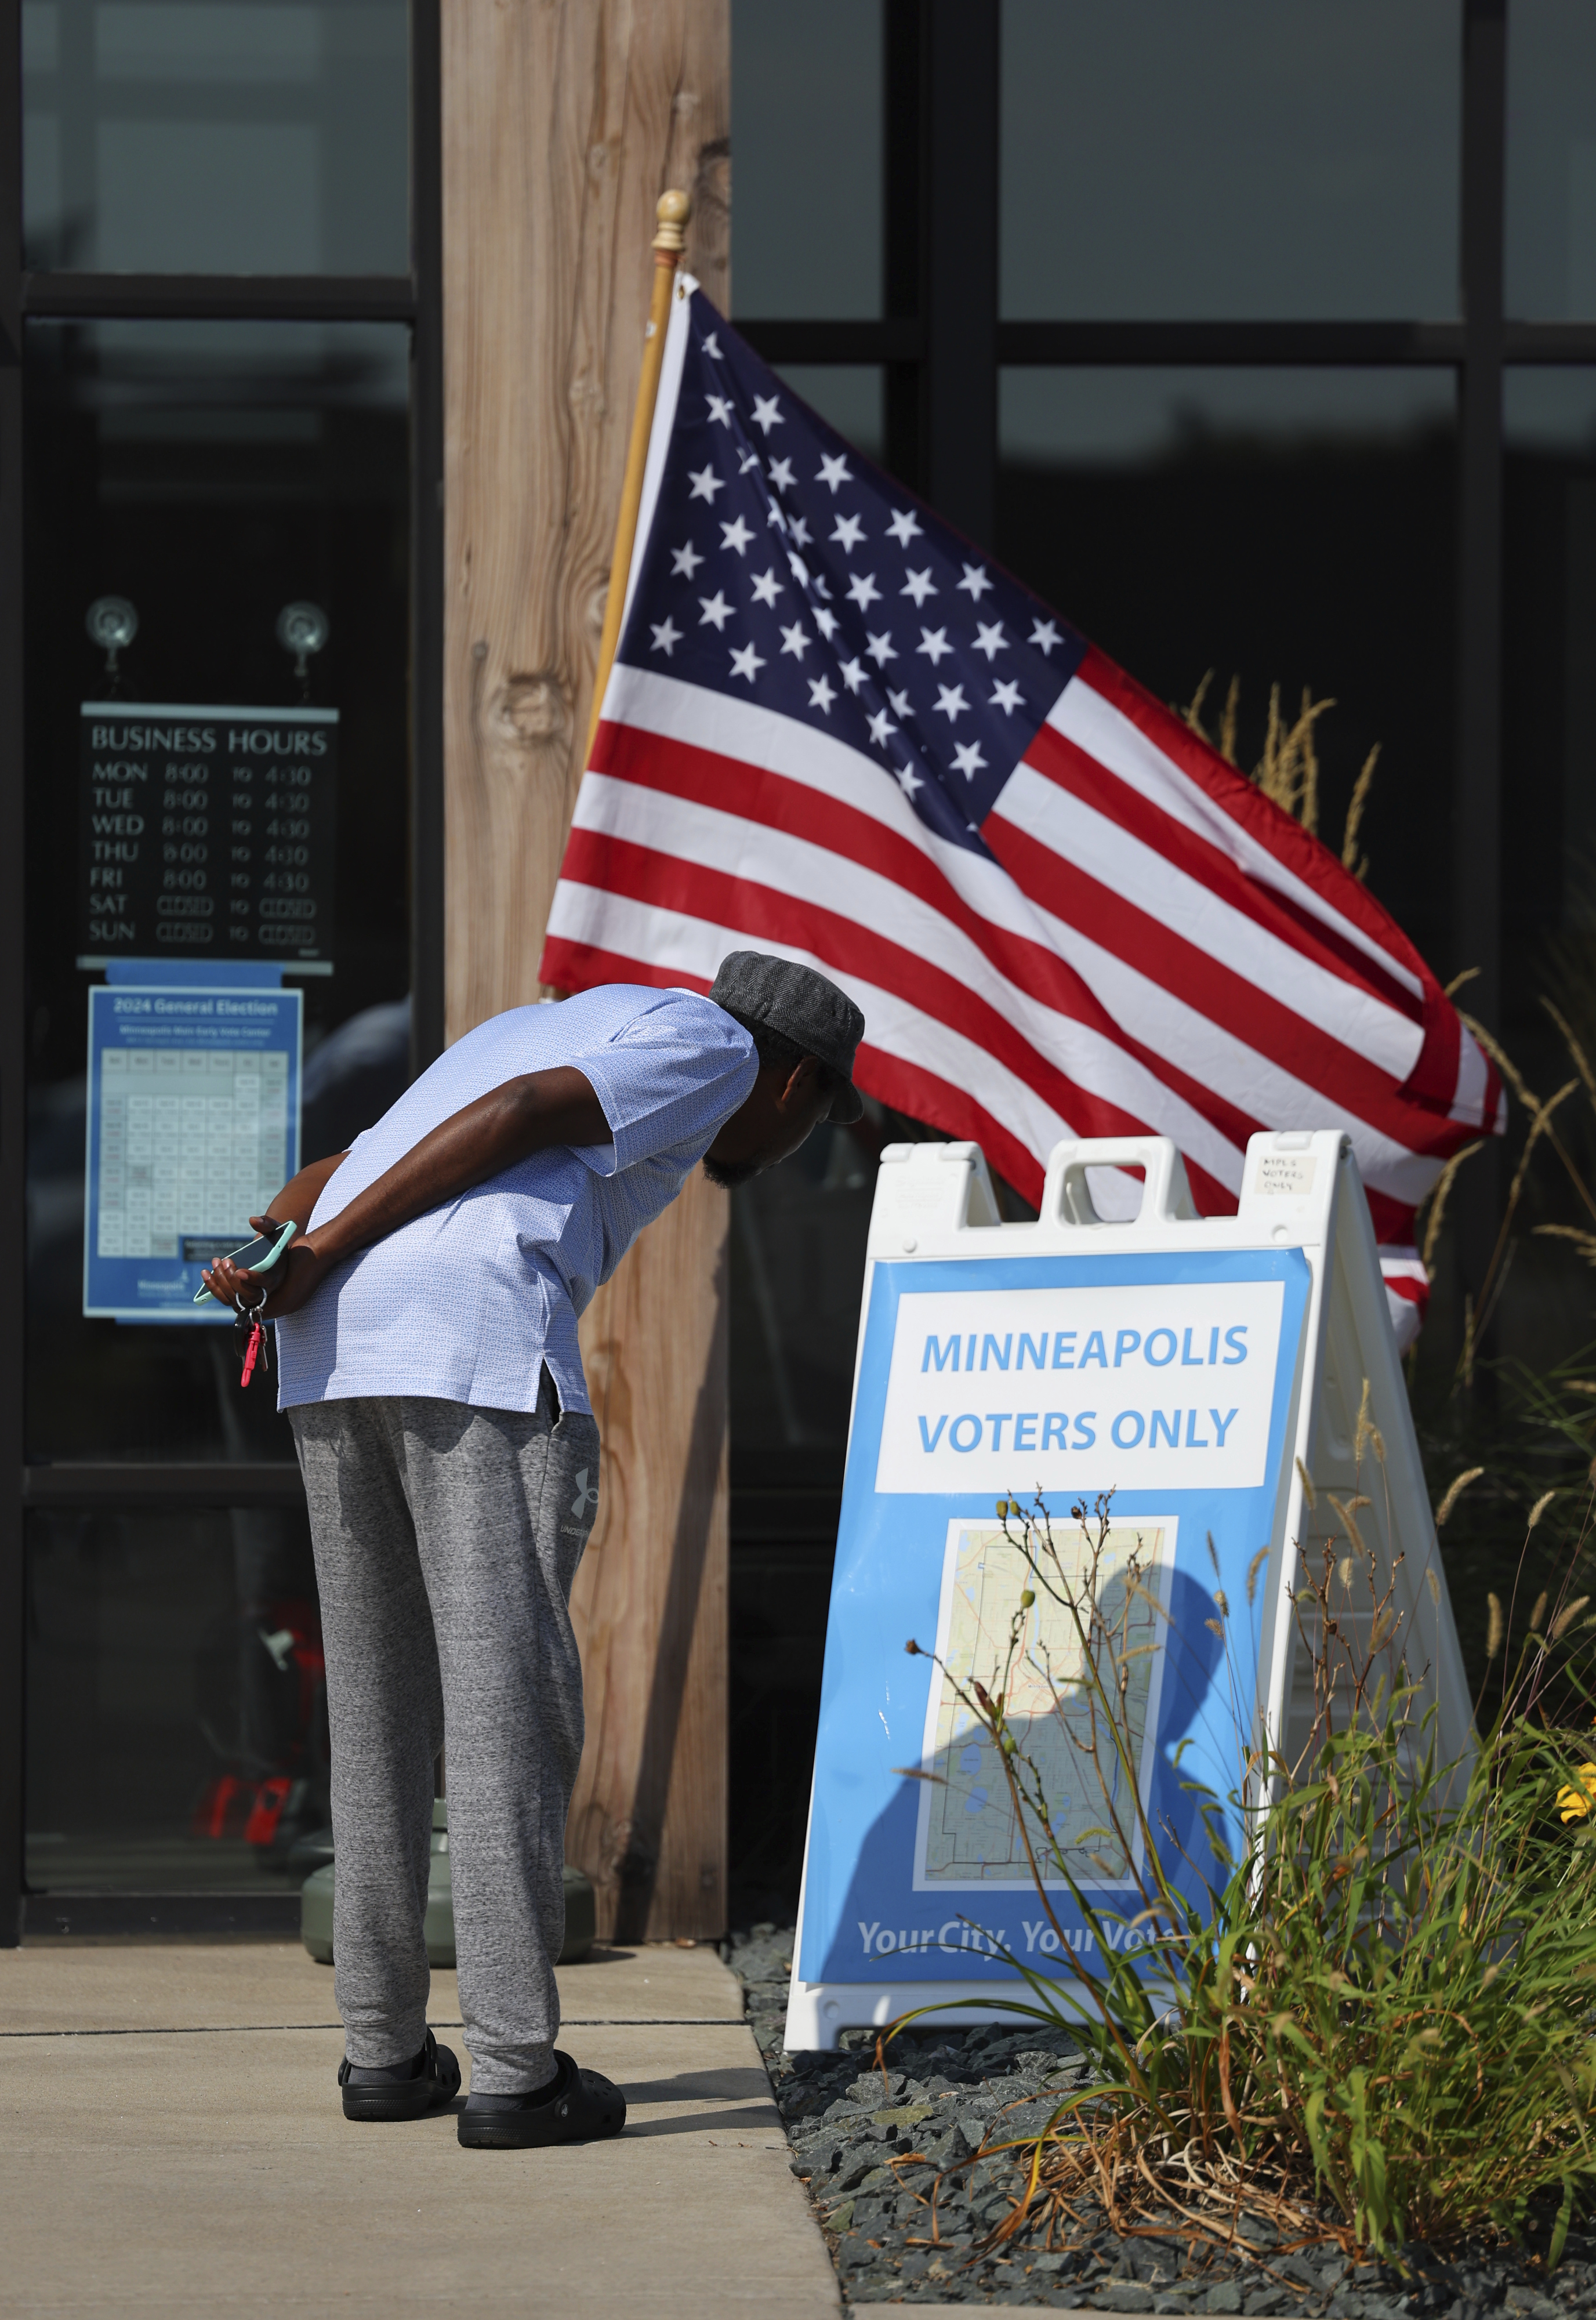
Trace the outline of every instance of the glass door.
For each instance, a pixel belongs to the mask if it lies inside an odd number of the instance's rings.
[[[29,1923],[286,1923],[328,1807],[326,1715],[313,1563],[292,1441],[268,1376],[241,1390],[230,1322],[194,1302],[202,1263],[249,1237],[248,1220],[300,1162],[344,1146],[403,1091],[441,1014],[431,849],[416,844],[416,810],[437,811],[437,575],[436,7],[398,0],[26,0],[23,30],[23,511],[0,547],[22,583],[26,1293],[12,1323],[23,1388],[23,1856]]]

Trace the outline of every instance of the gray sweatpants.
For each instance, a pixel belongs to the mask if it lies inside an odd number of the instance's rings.
[[[335,1992],[350,2061],[364,2067],[397,2064],[422,2046],[430,1979],[423,1936],[435,1759],[447,1742],[449,1823],[461,2011],[477,2091],[528,2091],[549,2079],[559,2008],[552,1966],[564,1935],[564,1832],[584,1736],[580,1663],[567,1607],[596,1509],[600,1436],[590,1414],[560,1411],[548,1372],[532,1415],[418,1397],[374,1397],[304,1405],[290,1410],[310,1508],[326,1655],[335,1849]]]

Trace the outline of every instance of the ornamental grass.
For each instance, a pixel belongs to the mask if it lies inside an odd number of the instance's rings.
[[[1136,1563],[1100,1575],[1111,1502],[1074,1508],[1066,1554],[1042,1499],[999,1501],[1005,1537],[1030,1577],[989,1673],[955,1687],[1000,1753],[1040,1904],[1060,1944],[1045,1967],[1008,1953],[1029,1993],[1003,2010],[1070,2032],[1092,2065],[1039,2135],[1011,2145],[1023,2192],[996,2237],[1046,2219],[1058,2245],[1109,2224],[1124,2234],[1190,2235],[1265,2256],[1330,2239],[1350,2255],[1548,2225],[1554,2262],[1573,2219],[1596,2203],[1596,1766],[1589,1732],[1591,1623],[1570,1578],[1555,1601],[1543,1595],[1516,1642],[1494,1607],[1500,1704],[1466,1761],[1438,1760],[1420,1669],[1408,1664],[1392,1571],[1374,1572],[1350,1515],[1345,1556],[1327,1546],[1319,1569],[1302,1569],[1294,1603],[1314,1667],[1313,1735],[1295,1763],[1263,1748],[1244,1753],[1227,1813],[1212,1795],[1197,1798],[1209,1857],[1198,1863],[1149,1814],[1138,1777],[1141,1745],[1127,1708],[1131,1601],[1156,1600]],[[1003,1706],[1035,1627],[1030,1607],[1045,1590],[1075,1639],[1071,1675],[1053,1682],[1054,1710],[1096,1774],[1104,1848],[1139,1864],[1124,1914],[1102,1908],[1058,1839],[1028,1734]],[[1063,1888],[1095,1939],[1075,1952],[1055,1910]],[[1211,1626],[1229,1643],[1229,1606],[1216,1586]],[[1231,1673],[1243,1735],[1251,1724],[1250,1692]]]

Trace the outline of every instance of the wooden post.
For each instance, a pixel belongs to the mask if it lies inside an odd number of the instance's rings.
[[[648,252],[657,196],[668,186],[692,189],[687,263],[718,303],[726,301],[729,0],[443,0],[443,94],[446,440],[446,1016],[451,1039],[490,1014],[534,999],[545,922],[585,758],[608,577],[655,269]],[[599,1517],[573,1601],[586,1670],[588,1737],[567,1853],[595,1879],[602,1931],[626,1938],[711,1935],[725,1926],[726,1198],[698,1176],[637,1245],[583,1320],[584,1360],[605,1445]]]

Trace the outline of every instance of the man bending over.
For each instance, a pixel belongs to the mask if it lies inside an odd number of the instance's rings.
[[[429,1975],[423,1935],[435,1758],[448,1743],[450,1847],[460,2002],[473,2077],[458,2132],[467,2147],[544,2145],[619,2133],[626,2105],[612,2083],[555,2051],[566,1821],[584,1738],[581,1670],[567,1607],[596,1509],[600,1445],[579,1360],[576,1319],[645,1225],[668,1204],[699,1160],[716,1183],[737,1184],[792,1154],[821,1119],[853,1121],[862,1110],[851,1076],[864,1017],[825,976],[777,958],[740,951],[725,959],[710,995],[620,984],[501,1014],[458,1040],[346,1153],[306,1166],[269,1206],[268,1218],[302,1228],[277,1272],[256,1276],[222,1259],[204,1276],[215,1297],[277,1322],[281,1407],[288,1411],[306,1487],[325,1637],[335,1846],[335,1994],[347,2036],[340,2079],[347,2117],[406,2119],[452,2098],[461,2082],[458,2061],[425,2027]]]

